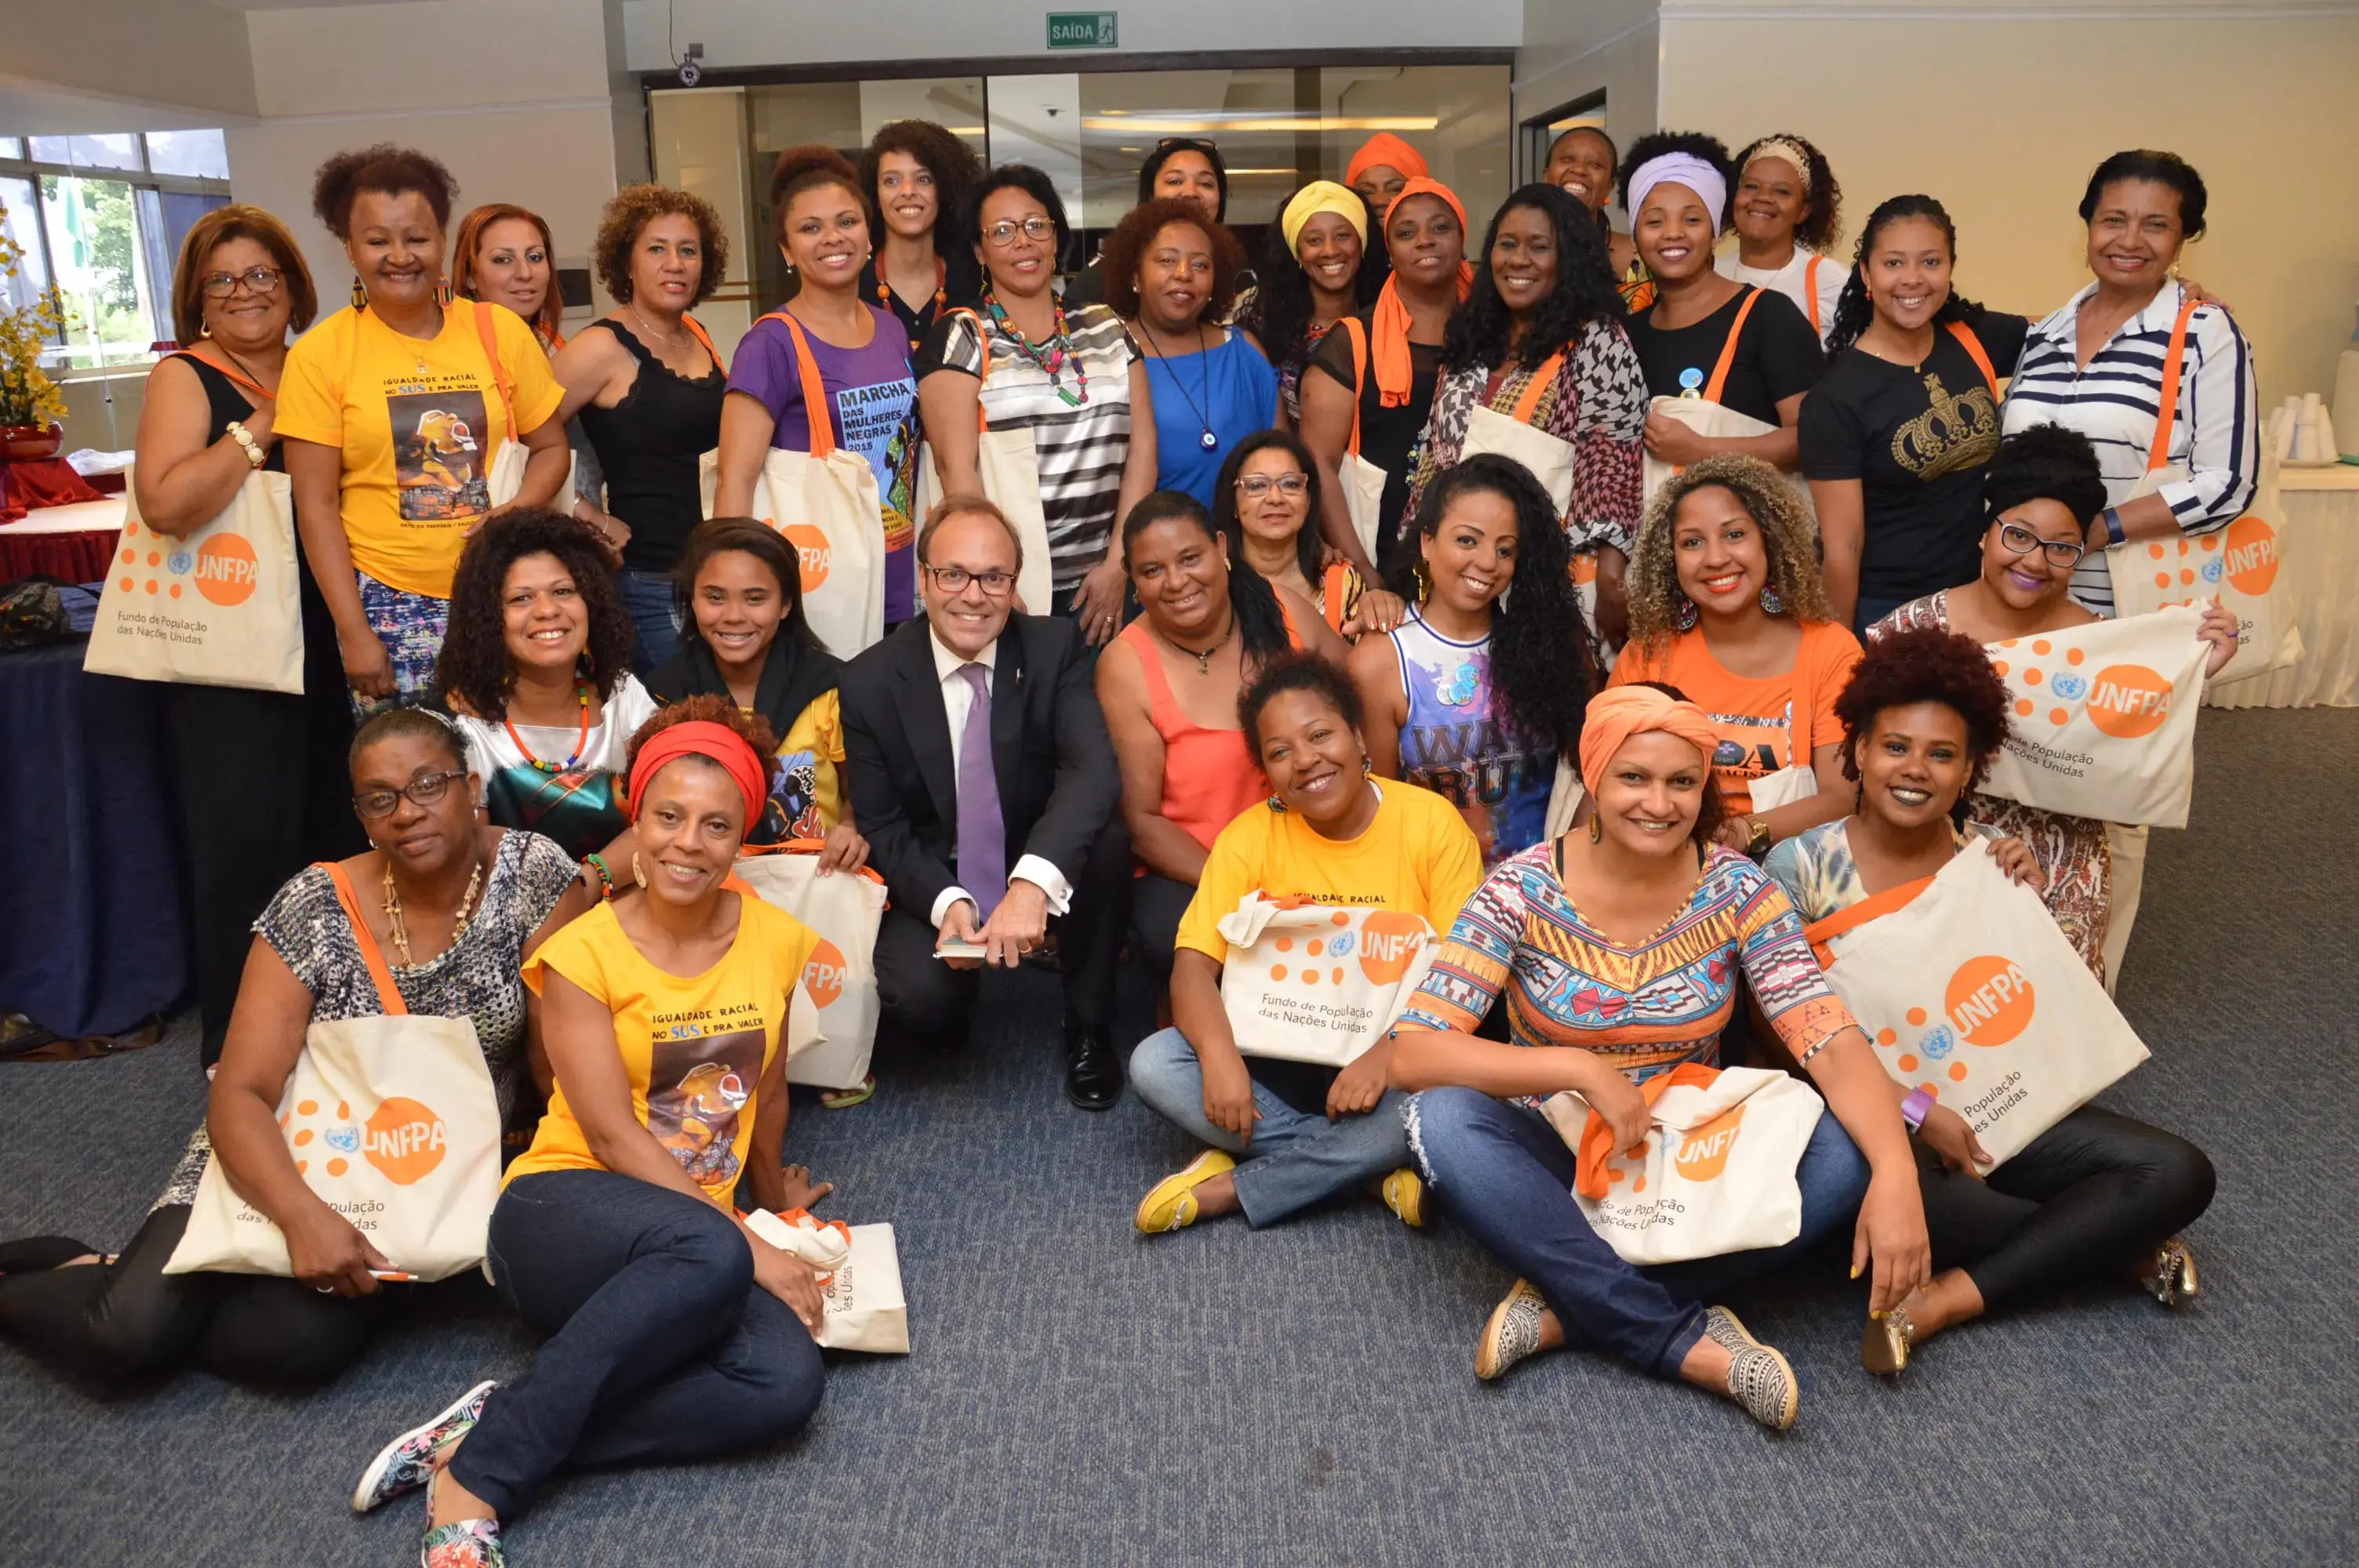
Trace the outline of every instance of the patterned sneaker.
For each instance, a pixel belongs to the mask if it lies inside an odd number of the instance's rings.
[[[488,1379],[477,1385],[428,1422],[401,1434],[378,1453],[361,1476],[351,1502],[355,1512],[367,1513],[395,1497],[426,1483],[439,1467],[442,1454],[475,1424],[488,1395],[497,1384]]]
[[[1730,1352],[1731,1361],[1727,1382],[1728,1396],[1756,1420],[1774,1431],[1789,1429],[1799,1412],[1799,1382],[1784,1355],[1756,1339],[1731,1311],[1717,1305],[1708,1308],[1703,1326],[1705,1336]]]
[[[1412,1227],[1422,1227],[1422,1204],[1423,1184],[1416,1170],[1402,1166],[1383,1178],[1381,1188],[1382,1201],[1404,1224]]]
[[[1135,1226],[1142,1233],[1158,1234],[1180,1229],[1193,1224],[1198,1216],[1198,1204],[1193,1188],[1236,1167],[1234,1159],[1221,1150],[1209,1149],[1202,1152],[1190,1165],[1161,1181],[1142,1199],[1135,1214]]]
[[[1548,1306],[1542,1294],[1527,1281],[1519,1279],[1490,1316],[1479,1346],[1475,1368],[1478,1379],[1494,1380],[1518,1362],[1540,1350],[1540,1320]]]
[[[498,1522],[493,1519],[474,1518],[428,1528],[421,1541],[420,1568],[504,1568],[505,1557]]]

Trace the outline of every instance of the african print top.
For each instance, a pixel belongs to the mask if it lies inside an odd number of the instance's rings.
[[[575,862],[612,842],[628,824],[614,781],[626,768],[631,735],[657,711],[657,704],[634,675],[624,673],[604,702],[599,719],[583,733],[579,725],[535,726],[486,720],[469,714],[452,714],[451,720],[465,742],[469,769],[484,782],[485,813],[495,825],[537,832],[553,839]],[[535,763],[557,764],[554,772]]]
[[[1635,1080],[1683,1062],[1718,1065],[1720,1037],[1738,1000],[1740,972],[1787,1048],[1798,1058],[1854,1021],[1828,985],[1788,896],[1746,858],[1723,848],[1712,848],[1685,906],[1658,931],[1636,946],[1622,946],[1590,925],[1573,905],[1558,870],[1556,845],[1543,842],[1499,864],[1464,905],[1402,1025],[1473,1032],[1505,991],[1511,1043],[1522,1046],[1572,1046],[1598,1052]]]

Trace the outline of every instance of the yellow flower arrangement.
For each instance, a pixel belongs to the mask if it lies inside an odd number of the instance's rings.
[[[28,303],[0,313],[0,426],[41,428],[66,416],[66,405],[60,389],[38,365],[41,354],[51,346],[51,335],[61,332],[69,318],[60,295],[53,287]],[[0,223],[0,276],[15,273],[24,253]],[[0,204],[0,217],[5,217],[6,208]]]

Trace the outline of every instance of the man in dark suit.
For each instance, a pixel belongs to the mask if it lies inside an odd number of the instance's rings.
[[[1070,1099],[1084,1109],[1107,1109],[1119,1096],[1124,1075],[1111,1039],[1114,980],[1131,871],[1128,840],[1118,809],[1120,782],[1082,638],[1071,620],[1012,612],[1022,545],[1003,514],[981,497],[950,497],[939,505],[918,541],[919,586],[926,611],[851,661],[841,674],[840,698],[851,806],[892,899],[876,939],[875,964],[884,1025],[906,1035],[949,1044],[963,1036],[983,965],[1014,967],[1043,939],[1050,914],[1059,915]]]

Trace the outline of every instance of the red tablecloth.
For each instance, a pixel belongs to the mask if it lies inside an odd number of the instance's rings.
[[[32,574],[46,574],[74,584],[102,581],[123,529],[125,503],[120,495],[96,501],[37,510],[22,520],[0,524],[0,583]]]

